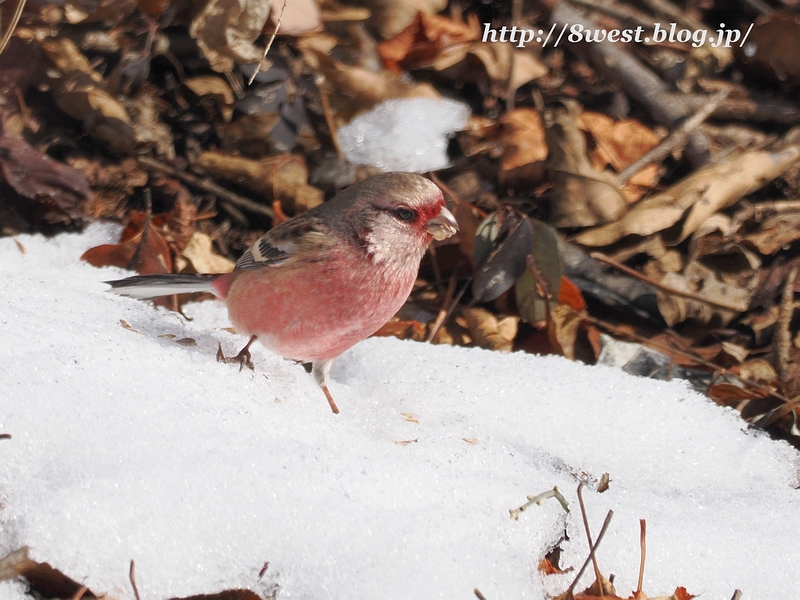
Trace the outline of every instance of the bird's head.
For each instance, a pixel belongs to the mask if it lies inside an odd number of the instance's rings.
[[[432,240],[443,240],[458,232],[458,225],[453,215],[446,207],[442,191],[429,180],[416,174],[395,172],[377,175],[349,187],[330,202],[342,201],[348,203],[342,212],[359,243],[375,262],[394,261],[402,262],[415,261],[417,265]]]

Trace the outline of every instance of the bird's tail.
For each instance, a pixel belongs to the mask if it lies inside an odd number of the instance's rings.
[[[138,299],[147,299],[176,294],[200,292],[217,293],[213,288],[213,283],[220,275],[180,274],[154,274],[129,277],[124,279],[104,282],[111,286],[111,291],[117,294]]]

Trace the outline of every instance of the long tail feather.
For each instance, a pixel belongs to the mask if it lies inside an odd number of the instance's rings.
[[[157,274],[136,276],[118,280],[104,282],[111,286],[111,291],[117,294],[138,299],[146,299],[175,294],[201,292],[215,293],[211,285],[220,275],[176,274]]]

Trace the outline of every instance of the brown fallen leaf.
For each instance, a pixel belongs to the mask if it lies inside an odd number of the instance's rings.
[[[553,223],[558,227],[583,227],[606,223],[613,223],[623,215],[626,202],[617,184],[616,179],[611,173],[595,170],[589,159],[584,134],[577,128],[578,105],[573,101],[566,101],[563,108],[547,111],[544,116],[545,136],[550,153],[547,166],[553,186],[551,199]]]
[[[0,171],[5,182],[20,196],[14,199],[13,194],[6,194],[0,203],[8,203],[9,209],[27,217],[29,228],[41,227],[40,219],[51,225],[79,225],[83,223],[83,214],[79,207],[81,203],[91,199],[93,195],[86,177],[83,172],[40,153],[22,139],[3,136],[0,140]]]
[[[762,254],[771,255],[776,253],[784,247],[800,238],[800,211],[790,211],[775,215],[764,221],[757,232],[747,235],[743,238],[744,242],[754,247]]]
[[[517,334],[518,322],[518,316],[507,316],[499,318],[484,308],[476,307],[462,309],[462,315],[466,320],[469,330],[472,334],[475,342],[480,347],[499,351],[510,352],[513,348],[513,341]]]
[[[260,64],[263,51],[254,45],[255,40],[261,35],[268,18],[272,3],[268,1],[258,2],[249,2],[245,0],[209,0],[208,2],[196,4],[189,30],[191,36],[196,39],[198,46],[214,71],[221,73],[232,71],[236,64]]]
[[[683,274],[667,273],[659,283],[667,288],[695,295],[698,299],[678,295],[659,289],[657,295],[659,309],[664,319],[669,326],[688,321],[719,327],[724,327],[740,314],[748,310],[751,291],[720,280],[714,271],[698,261],[691,261],[684,270]]]
[[[590,246],[604,246],[609,245],[628,235],[646,236],[669,228],[686,216],[679,233],[672,242],[679,243],[695,232],[706,219],[717,211],[729,206],[748,194],[760,188],[780,175],[800,158],[800,146],[789,146],[782,150],[775,152],[752,150],[742,152],[723,163],[712,163],[694,172],[664,192],[645,198],[616,221],[581,233],[576,238],[576,242]]]
[[[578,116],[578,127],[591,134],[596,144],[590,154],[593,165],[598,171],[610,166],[618,173],[645,154],[660,142],[659,136],[653,131],[634,119],[627,119],[616,121],[606,115],[585,111]],[[655,163],[642,169],[629,179],[622,191],[628,203],[639,200],[658,180],[659,168]]]
[[[49,78],[51,89],[56,106],[65,113],[81,122],[89,135],[104,143],[114,152],[125,155],[132,154],[135,147],[135,136],[130,116],[123,105],[106,90],[102,77],[92,68],[75,43],[67,38],[49,38],[41,42],[42,51],[51,63],[55,71]]]
[[[206,234],[195,230],[182,252],[182,258],[186,259],[191,265],[193,271],[197,273],[224,273],[232,271],[235,265],[233,261],[217,253],[213,249],[213,243],[210,237]]]
[[[502,184],[513,186],[522,184],[529,185],[542,181],[545,174],[545,162],[549,154],[548,145],[545,138],[545,131],[538,111],[527,108],[519,108],[506,113],[500,118],[491,138],[503,148],[500,160],[500,170],[499,177]]]

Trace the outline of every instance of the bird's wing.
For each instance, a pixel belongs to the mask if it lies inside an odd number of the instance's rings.
[[[292,219],[270,230],[260,238],[240,257],[235,266],[235,270],[252,269],[264,267],[275,267],[283,264],[300,254],[305,257],[309,258],[323,254],[330,243],[330,236],[325,233],[326,229],[320,220],[313,216],[307,214],[300,217]]]

